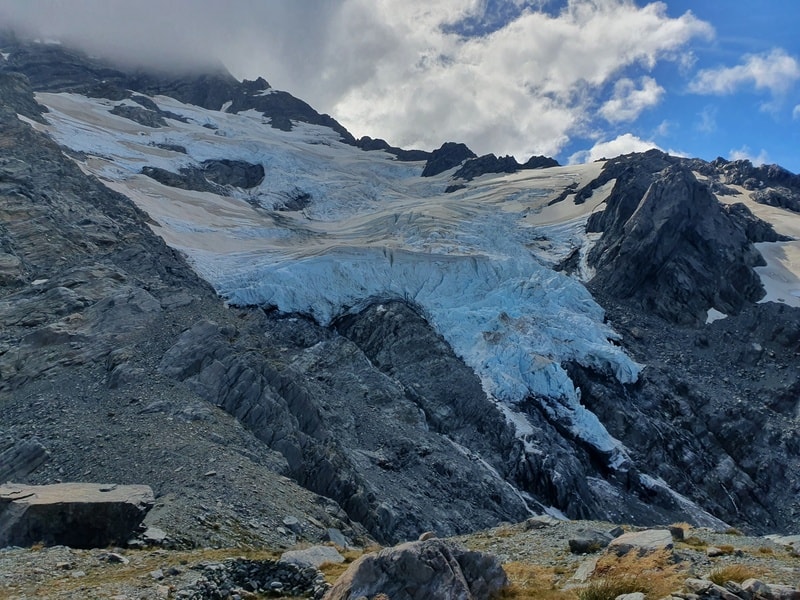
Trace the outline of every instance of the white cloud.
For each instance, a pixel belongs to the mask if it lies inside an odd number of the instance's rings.
[[[698,119],[695,124],[695,128],[698,132],[709,134],[717,130],[717,119],[718,109],[714,106],[707,106],[697,115]]]
[[[653,135],[661,137],[665,137],[669,135],[674,124],[668,120],[663,120],[654,131]]]
[[[753,155],[751,149],[746,145],[745,145],[738,149],[732,149],[729,154],[729,160],[748,160],[756,166],[759,166],[767,163],[769,159],[768,155],[765,149],[761,149],[758,155]]]
[[[570,164],[591,162],[605,158],[609,159],[618,156],[634,152],[643,152],[652,149],[661,149],[658,145],[651,141],[644,140],[630,133],[626,133],[617,137],[612,140],[596,143],[591,149],[573,154],[569,160]]]
[[[645,76],[640,79],[641,87],[637,88],[633,80],[626,78],[618,80],[615,84],[612,98],[602,105],[599,112],[606,120],[612,123],[635,121],[643,111],[658,104],[663,97],[665,90],[651,77]]]
[[[111,52],[146,63],[163,64],[164,56],[186,64],[216,55],[239,77],[264,76],[273,86],[289,91],[323,112],[331,113],[355,134],[381,137],[404,147],[434,148],[447,140],[464,141],[477,152],[511,153],[523,160],[532,153],[557,154],[573,136],[584,134],[606,91],[624,74],[639,82],[624,99],[620,94],[618,109],[605,108],[610,118],[628,119],[654,102],[658,86],[649,77],[642,79],[660,60],[680,62],[693,38],[713,36],[713,29],[690,12],[671,18],[663,1],[640,6],[630,0],[567,0],[561,12],[553,10],[554,3],[531,1],[515,20],[483,37],[463,37],[446,27],[469,17],[482,17],[486,0],[293,0],[212,2],[208,0],[138,0],[42,0],[31,2],[0,1],[0,23],[24,23],[50,37],[76,41],[95,53]]]
[[[800,77],[800,65],[796,58],[787,54],[783,49],[777,48],[768,53],[748,55],[744,56],[742,63],[733,67],[724,67],[702,70],[690,84],[689,89],[697,94],[710,94],[725,95],[730,94],[745,86],[753,86],[756,90],[768,91],[774,94],[780,94],[785,92],[795,84]]]
[[[405,146],[435,147],[448,138],[465,142],[478,152],[512,153],[522,160],[532,153],[557,154],[575,133],[582,131],[599,99],[600,89],[614,82],[624,69],[650,70],[659,60],[678,60],[682,49],[693,37],[712,35],[712,29],[689,12],[677,19],[669,18],[662,2],[639,7],[626,0],[570,0],[566,8],[557,15],[529,10],[500,30],[479,38],[462,38],[442,33],[440,23],[452,21],[447,10],[425,0],[381,1],[376,8],[373,0],[352,0],[398,34],[391,37],[401,43],[375,64],[376,76],[353,88],[336,102],[332,112],[357,134],[380,135]],[[627,119],[653,101],[659,86],[647,77],[629,100],[620,99],[619,111],[605,111]],[[408,27],[414,8],[425,11],[426,18],[413,17],[414,27]],[[340,39],[357,45],[357,31]]]
[[[794,107],[792,114],[793,119],[797,119],[800,118],[800,104],[799,104]]]

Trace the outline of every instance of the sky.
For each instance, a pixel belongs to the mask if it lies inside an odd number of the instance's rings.
[[[588,161],[656,147],[672,153],[703,158],[749,159],[757,163],[777,163],[794,172],[800,172],[800,36],[796,36],[800,3],[793,0],[662,0],[359,0],[137,0],[0,0],[0,23],[47,39],[76,44],[93,53],[140,64],[182,68],[221,61],[239,79],[263,76],[272,86],[289,92],[339,120],[356,136],[382,137],[394,145],[432,150],[446,141],[464,142],[479,154],[513,155],[521,162],[538,153],[556,157],[562,164]]]

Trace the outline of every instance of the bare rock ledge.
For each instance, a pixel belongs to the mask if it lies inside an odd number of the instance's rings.
[[[9,483],[0,486],[0,547],[11,546],[27,546],[38,543],[50,545],[60,544],[76,548],[106,547],[112,544],[123,544],[130,539],[154,503],[153,491],[149,486],[84,483],[65,483],[41,486],[33,486]]]

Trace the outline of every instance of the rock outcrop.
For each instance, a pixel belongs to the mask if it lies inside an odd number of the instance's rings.
[[[0,438],[0,482],[19,480],[28,475],[45,462],[49,456],[47,450],[37,439],[15,440],[9,436],[4,439]]]
[[[649,183],[644,193],[638,193],[647,178],[640,172],[621,174],[606,203],[608,208],[592,216],[588,228],[592,231],[602,231],[603,235],[589,253],[588,262],[597,270],[591,284],[612,296],[624,299],[635,298],[644,309],[676,322],[703,322],[710,307],[726,314],[739,312],[746,303],[758,300],[765,293],[753,268],[766,263],[749,241],[745,232],[723,209],[706,185],[700,183],[688,169],[676,166],[666,169]]]
[[[36,543],[67,545],[76,548],[94,548],[125,544],[129,540],[154,504],[153,492],[149,486],[76,483],[64,483],[44,486],[31,486],[11,484],[0,485],[0,547],[11,545],[26,546]]]
[[[182,189],[206,192],[212,192],[224,195],[230,194],[228,187],[247,189],[255,187],[264,179],[265,173],[262,165],[236,160],[208,160],[199,165],[181,168],[177,174],[158,167],[146,166],[141,169],[141,173],[165,185]]]
[[[438,149],[433,151],[427,161],[422,173],[422,177],[431,177],[440,174],[461,164],[466,160],[477,158],[477,155],[473,152],[463,143],[446,142]]]
[[[34,90],[52,92],[67,91],[95,95],[117,100],[131,97],[131,90],[151,96],[167,95],[186,103],[217,110],[227,103],[229,112],[256,110],[271,120],[273,127],[291,131],[293,120],[329,127],[338,133],[346,144],[355,144],[355,139],[345,128],[329,115],[319,113],[306,103],[288,93],[272,89],[264,79],[239,82],[222,65],[209,65],[206,72],[191,74],[155,74],[124,68],[59,45],[27,42],[6,34],[0,37],[0,44],[10,56],[1,66],[2,71],[26,74]],[[134,110],[130,107],[120,109],[126,118],[131,118],[150,127],[160,125],[163,115],[148,109]]]
[[[428,541],[412,542],[364,556],[355,561],[324,596],[325,600],[350,600],[362,597],[372,598],[382,593],[393,600],[488,600],[508,584],[508,580],[497,558],[487,554],[467,550],[451,543],[436,538]]]
[[[397,160],[413,162],[418,161],[427,161],[431,156],[431,152],[416,149],[408,150],[393,146],[384,140],[379,138],[374,139],[368,136],[364,136],[357,140],[356,145],[364,150],[369,151],[381,150],[396,156]]]
[[[553,159],[543,156],[533,156],[525,164],[519,164],[513,156],[506,156],[498,158],[493,154],[488,154],[480,157],[467,160],[460,169],[453,174],[453,179],[461,179],[469,181],[484,174],[493,173],[514,173],[520,170],[544,168],[550,167],[559,166],[559,163]]]

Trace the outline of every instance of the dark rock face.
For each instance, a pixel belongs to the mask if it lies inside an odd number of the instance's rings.
[[[15,73],[8,73],[0,71],[0,107],[6,110],[23,115],[35,121],[44,122],[42,115],[47,110],[35,101],[32,94],[28,80],[22,75]]]
[[[154,74],[114,66],[61,46],[31,43],[5,37],[0,39],[0,47],[10,53],[9,59],[0,66],[0,71],[23,74],[28,77],[34,90],[51,92],[68,91],[91,94],[117,100],[130,97],[129,89],[151,96],[168,95],[183,102],[215,110],[230,102],[229,112],[238,112],[254,109],[271,119],[273,126],[289,130],[293,120],[329,127],[338,133],[346,144],[355,144],[355,139],[342,125],[328,115],[318,113],[306,103],[285,92],[273,91],[265,80],[239,82],[223,68],[210,69],[211,72],[186,75]],[[149,114],[123,108],[126,118],[151,118]]]
[[[126,105],[116,105],[110,112],[115,115],[129,119],[147,127],[156,128],[166,126],[166,122],[159,113],[145,108]]]
[[[468,159],[477,158],[477,155],[462,143],[446,142],[438,149],[432,152],[428,160],[422,173],[422,177],[431,177],[453,168],[459,165]]]
[[[347,600],[384,594],[394,600],[450,600],[456,598],[467,600],[489,600],[508,584],[508,579],[497,558],[487,554],[468,550],[439,539],[425,541],[408,543],[383,550],[376,554],[368,554],[356,560],[325,595],[325,600]]]
[[[474,158],[466,161],[461,168],[453,176],[454,179],[463,179],[469,181],[484,174],[491,173],[513,173],[525,169],[535,169],[559,166],[558,162],[551,158],[540,156],[533,156],[525,163],[521,165],[511,156],[497,157],[493,154],[488,154],[478,158]]]
[[[423,150],[407,150],[389,145],[385,140],[379,138],[375,139],[368,136],[364,136],[357,140],[356,145],[366,151],[373,151],[380,150],[385,151],[396,156],[398,160],[411,162],[420,161],[426,161],[431,157],[431,153]]]
[[[232,160],[209,160],[202,163],[204,177],[213,183],[222,186],[232,186],[245,189],[252,188],[258,185],[263,181],[265,174],[264,167],[260,164],[252,164],[244,161]]]
[[[262,165],[232,160],[209,160],[203,162],[200,167],[186,167],[181,169],[179,173],[175,173],[156,167],[143,167],[141,173],[167,186],[190,190],[226,194],[225,186],[231,186],[246,189],[259,185],[266,174]]]
[[[0,411],[3,431],[0,446],[0,473],[26,483],[47,484],[62,479],[81,480],[91,471],[92,479],[151,485],[161,500],[147,518],[167,531],[172,544],[230,545],[246,531],[249,539],[276,546],[299,539],[318,541],[333,527],[355,541],[364,534],[332,500],[316,496],[285,477],[286,460],[188,388],[158,374],[157,364],[183,331],[203,318],[214,318],[229,326],[244,316],[224,309],[212,288],[199,279],[183,259],[148,228],[148,217],[128,200],[82,172],[54,142],[15,117],[18,109],[35,102],[24,77],[1,75],[0,95],[17,103],[0,107]],[[303,520],[302,531],[288,538],[276,530],[283,516],[294,513],[315,519],[316,527]],[[210,459],[219,457],[219,475],[206,476]],[[262,529],[242,525],[253,521],[273,524]],[[231,503],[208,510],[222,496]],[[261,487],[255,495],[253,481]]]
[[[178,174],[158,167],[144,166],[140,172],[164,185],[181,189],[205,192],[212,192],[217,191],[217,187],[215,186],[205,178],[201,169],[197,168],[182,168]]]
[[[155,502],[152,490],[147,486],[126,486],[77,483],[65,483],[45,486],[30,486],[7,484],[0,486],[0,547],[11,545],[27,546],[36,543],[43,542],[48,545],[61,544],[77,548],[97,548],[124,544],[133,537],[135,531]]]
[[[559,163],[553,158],[542,155],[532,156],[525,163],[521,165],[521,169],[534,169],[558,167]]]
[[[512,156],[506,156],[498,158],[493,154],[488,154],[477,158],[467,160],[464,164],[453,176],[454,179],[464,179],[468,181],[487,173],[514,173],[519,169],[520,165]]]
[[[676,491],[691,498],[719,518],[738,527],[763,533],[773,530],[794,530],[800,509],[800,444],[795,427],[800,386],[800,309],[773,303],[748,305],[740,313],[701,327],[676,325],[642,312],[624,301],[613,299],[596,290],[597,298],[607,310],[609,322],[624,336],[626,348],[634,360],[647,365],[639,383],[625,388],[603,376],[572,365],[569,374],[582,391],[582,402],[600,418],[612,435],[631,449],[633,460],[647,472],[666,481]]]
[[[800,212],[800,185],[796,191],[785,187],[772,188],[767,190],[762,190],[756,191],[753,195],[753,199],[758,203],[785,209],[795,212]]]
[[[526,506],[507,484],[495,474],[454,450],[450,438],[484,457],[498,470],[508,470],[506,453],[512,452],[512,431],[481,391],[478,380],[421,318],[402,303],[374,307],[339,324],[357,343],[302,319],[286,319],[260,322],[253,333],[233,332],[208,322],[192,329],[163,357],[161,372],[185,382],[201,396],[235,415],[264,442],[285,456],[292,476],[309,488],[337,500],[350,516],[364,524],[379,540],[411,539],[428,530],[453,533],[506,520],[519,520],[529,514]],[[418,354],[406,355],[413,348],[429,349],[423,362]],[[266,329],[268,343],[252,351]],[[369,337],[372,321],[380,333]],[[397,334],[380,339],[394,328]]]
[[[0,481],[7,481],[18,480],[28,475],[45,462],[49,456],[46,448],[36,439],[20,440],[15,440],[9,436],[4,439],[0,439]]]
[[[742,202],[723,206],[723,209],[731,218],[744,232],[748,240],[753,243],[768,242],[788,241],[792,238],[776,233],[772,225],[755,217],[749,209]]]
[[[711,176],[720,179],[723,184],[734,185],[740,185],[749,190],[756,190],[768,187],[783,187],[796,192],[800,191],[800,176],[793,173],[777,165],[767,165],[755,166],[748,160],[728,161],[720,157],[705,166],[702,172],[710,172]]]
[[[763,264],[763,260],[748,239],[744,230],[725,212],[706,186],[702,184],[685,168],[669,167],[653,180],[643,194],[638,195],[648,178],[636,171],[621,175],[607,202],[607,208],[589,223],[590,229],[603,231],[603,236],[589,254],[589,263],[597,269],[592,285],[620,298],[636,298],[647,309],[676,322],[695,322],[704,320],[708,308],[713,307],[726,314],[739,312],[746,302],[757,301],[764,293],[753,267]]]

